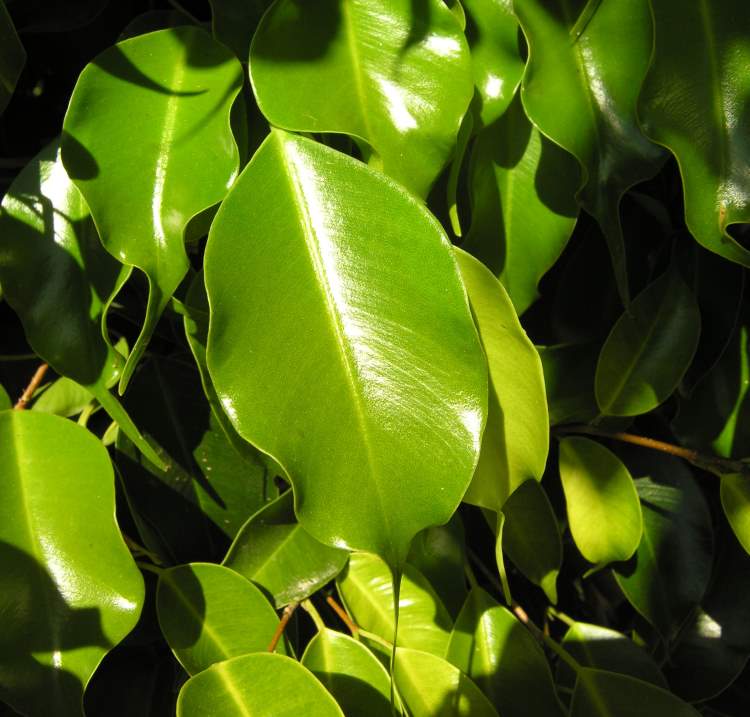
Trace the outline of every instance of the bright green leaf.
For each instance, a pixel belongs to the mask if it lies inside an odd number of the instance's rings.
[[[3,566],[0,593],[0,613],[6,616],[0,636],[0,698],[25,714],[80,717],[84,687],[106,653],[129,633],[138,620],[144,597],[143,580],[121,536],[114,517],[115,505],[114,476],[108,454],[96,437],[69,421],[55,416],[25,411],[2,411],[0,417],[0,561]]]
[[[277,608],[307,598],[332,579],[343,569],[347,556],[346,552],[320,543],[310,536],[295,519],[292,493],[289,491],[254,514],[241,529],[222,563],[260,586],[273,600]]]
[[[319,0],[314,5],[304,0],[278,0],[265,15],[252,41],[250,61],[251,80],[261,110],[272,125],[295,131],[346,133],[369,144],[375,154],[370,161],[418,195],[424,197],[452,152],[460,123],[472,96],[471,60],[465,39],[451,11],[439,0]]]
[[[746,474],[728,474],[721,477],[721,501],[724,512],[733,531],[743,548],[750,554],[750,477]]]
[[[17,34],[12,20],[2,0],[0,0],[0,116],[10,101],[18,80],[26,62],[26,52]]]
[[[121,393],[127,384],[166,305],[190,266],[184,247],[186,226],[191,218],[222,200],[238,171],[239,157],[229,126],[229,109],[241,86],[241,66],[231,53],[198,27],[179,27],[132,38],[105,50],[82,71],[72,95],[64,123],[62,154],[65,167],[88,203],[105,248],[122,263],[144,271],[149,281],[149,300],[141,333],[120,379]],[[195,168],[200,167],[200,181],[196,181]]]
[[[567,437],[560,440],[559,455],[560,475],[565,496],[567,512],[571,533],[578,549],[585,558],[596,565],[602,565],[615,561],[627,560],[638,549],[643,530],[643,520],[638,496],[631,475],[623,463],[610,451],[599,443],[583,437]]]
[[[52,383],[33,403],[32,410],[68,417],[77,415],[91,402],[93,397],[88,390],[71,379],[61,377]]]

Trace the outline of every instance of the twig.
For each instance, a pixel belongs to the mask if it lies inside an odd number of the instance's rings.
[[[560,645],[548,635],[547,635],[532,622],[523,608],[519,604],[514,604],[511,609],[516,616],[540,643],[545,645],[553,652],[576,673],[580,671],[581,665]]]
[[[327,603],[333,610],[346,626],[354,638],[358,635],[360,629],[351,619],[346,612],[333,597],[329,595],[325,598]]]
[[[47,363],[42,363],[36,370],[29,383],[16,403],[13,409],[20,410],[24,410],[42,381],[49,367]]]
[[[647,437],[619,431],[610,431],[592,426],[580,424],[556,427],[553,432],[562,435],[572,433],[596,436],[643,447],[669,454],[683,459],[698,467],[712,472],[717,471],[721,473],[739,473],[750,476],[750,465],[739,461],[702,453],[698,451]]]
[[[299,602],[295,602],[286,606],[284,609],[279,623],[268,647],[268,652],[274,652],[292,615],[298,606]]]

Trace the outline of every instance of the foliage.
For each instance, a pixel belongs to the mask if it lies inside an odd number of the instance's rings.
[[[750,266],[750,15],[743,0],[360,0],[0,1],[0,558],[0,715],[364,715],[547,717],[741,715],[750,713],[750,439],[746,395],[750,376],[745,269]]]

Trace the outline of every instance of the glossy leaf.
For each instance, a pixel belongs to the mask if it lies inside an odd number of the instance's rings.
[[[594,376],[600,347],[594,344],[563,344],[553,346],[537,347],[542,363],[544,374],[545,388],[551,425],[580,422],[585,423],[595,419],[599,412],[594,392]]]
[[[628,600],[666,639],[671,638],[703,597],[710,577],[713,556],[711,519],[704,497],[688,469],[678,459],[651,456],[649,462],[642,466],[634,465],[636,484],[643,510],[644,528],[642,540],[632,564],[618,567],[616,579]]]
[[[562,714],[555,693],[552,677],[546,657],[530,633],[511,613],[480,588],[473,588],[454,626],[445,658],[470,677],[492,703],[500,709],[505,717],[524,717],[529,714],[558,716]]]
[[[375,656],[360,642],[344,634],[325,628],[309,642],[301,661],[303,665],[315,675],[332,695],[348,717],[391,717],[392,713],[390,703],[390,678],[388,673]]]
[[[392,577],[388,566],[375,555],[364,553],[352,553],[347,568],[338,579],[337,583],[343,602],[357,625],[364,630],[376,634],[388,642],[393,643],[395,621]],[[447,611],[430,585],[417,569],[407,564],[401,582],[399,601],[398,645],[428,652],[442,657],[447,647],[452,623]]]
[[[476,685],[456,667],[436,655],[411,649],[399,648],[396,654],[393,677],[400,694],[412,717],[497,717],[498,713]]]
[[[318,543],[295,519],[291,490],[253,515],[241,529],[222,563],[255,583],[271,596],[277,608],[308,597],[337,575],[344,567],[347,557],[347,552]]]
[[[485,266],[458,248],[456,254],[473,313],[487,358],[490,380],[488,420],[482,440],[482,448],[473,480],[464,498],[466,502],[499,511],[509,495],[525,480],[540,480],[545,467],[549,441],[548,418],[541,363],[538,354],[522,328],[509,297],[501,285]]]
[[[44,148],[20,173],[3,199],[0,215],[0,278],[5,298],[21,319],[27,339],[33,350],[60,374],[68,377],[90,390],[110,415],[144,455],[158,466],[161,461],[108,389],[121,373],[122,358],[109,341],[103,324],[108,306],[127,278],[128,272],[103,250],[86,204],[80,193],[70,180],[60,160],[57,143]]]
[[[303,0],[283,0],[276,2],[262,20],[251,44],[250,76],[260,109],[272,125],[295,131],[346,133],[366,143],[375,152],[370,162],[420,196],[425,196],[452,152],[459,126],[472,95],[471,61],[467,43],[451,11],[439,0],[320,0],[313,6]]]
[[[89,391],[74,381],[65,377],[61,377],[52,383],[34,402],[32,410],[68,417],[77,415],[92,401],[93,397]]]
[[[575,189],[579,182],[580,170],[575,158],[546,138],[528,121],[518,96],[500,119],[480,133],[473,146],[469,180],[472,214],[471,226],[462,248],[478,258],[500,279],[512,300],[518,314],[522,314],[536,299],[539,280],[560,256],[575,226],[578,209],[575,199]]]
[[[667,399],[677,386],[688,368],[696,351],[700,334],[700,313],[692,292],[675,270],[670,270],[650,285],[635,298],[629,311],[623,314],[612,329],[600,353],[595,376],[595,394],[601,412],[606,415],[630,416],[648,412]]]
[[[128,634],[138,620],[144,596],[143,580],[121,536],[114,517],[115,505],[114,478],[107,452],[93,435],[64,418],[26,411],[0,411],[0,555],[4,567],[0,585],[0,612],[5,616],[0,641],[0,698],[25,714],[80,716],[83,690],[104,654]]]
[[[271,0],[209,0],[211,7],[212,31],[215,38],[232,49],[238,58],[244,62],[248,61],[251,39],[263,14],[271,4]]]
[[[745,474],[728,474],[721,477],[721,501],[724,512],[735,535],[745,550],[750,554],[750,478]]]
[[[12,20],[2,0],[0,1],[0,115],[4,111],[13,94],[17,82],[26,61],[26,52],[17,34]]]
[[[180,691],[177,704],[177,717],[236,717],[240,715],[256,717],[295,717],[303,714],[310,717],[343,717],[343,713],[331,696],[310,672],[293,659],[280,655],[267,653],[246,655],[215,664],[187,681]]]
[[[241,86],[241,67],[228,50],[197,27],[179,27],[132,38],[105,50],[81,72],[64,121],[62,153],[66,169],[86,199],[105,248],[122,263],[144,271],[149,281],[149,300],[141,332],[119,382],[122,393],[167,303],[186,273],[189,265],[184,246],[186,226],[191,218],[220,201],[238,172],[239,156],[229,126],[229,109]],[[201,168],[201,181],[193,179],[196,166]]]
[[[626,302],[629,294],[626,271],[624,242],[619,216],[620,198],[629,187],[655,174],[662,162],[663,153],[643,136],[636,120],[636,103],[640,86],[648,68],[652,49],[652,25],[648,0],[634,0],[626,5],[618,0],[514,0],[514,7],[529,45],[529,59],[522,83],[522,97],[525,110],[533,123],[546,135],[577,158],[584,170],[579,198],[584,208],[597,219],[607,237],[620,295]]]
[[[258,588],[235,572],[219,565],[204,563],[195,563],[165,570],[160,575],[157,597],[158,618],[163,634],[175,655],[189,674],[193,675],[219,662],[245,654],[267,651],[279,621],[274,609]],[[284,640],[280,640],[277,650],[282,654],[288,654]]]
[[[736,222],[750,222],[750,200],[747,189],[747,176],[750,171],[750,152],[746,141],[747,107],[750,97],[750,87],[745,70],[750,59],[750,17],[742,0],[728,0],[717,3],[696,2],[687,4],[672,0],[652,2],[655,32],[653,61],[640,96],[639,113],[646,135],[670,149],[677,159],[683,182],[686,222],[695,239],[706,248],[731,260],[750,267],[750,252],[727,233],[727,227]]]
[[[572,536],[582,555],[596,566],[628,559],[638,548],[643,531],[643,520],[638,495],[628,469],[613,453],[599,443],[583,437],[568,437],[560,440],[559,455],[560,475],[565,496],[568,519]]]
[[[543,589],[551,603],[557,603],[557,580],[562,563],[562,543],[556,516],[542,486],[535,481],[528,481],[516,489],[503,506],[504,523],[502,534],[502,549],[514,564],[529,580]]]
[[[695,709],[666,690],[634,678],[627,676],[589,668],[583,668],[579,672],[571,704],[570,715],[575,717],[661,717],[666,714],[676,717],[698,717],[699,713]]]
[[[445,523],[458,506],[475,466],[485,414],[486,368],[450,246],[437,223],[417,202],[388,179],[352,159],[312,141],[274,130],[253,158],[223,204],[210,230],[205,263],[205,281],[212,311],[207,352],[209,370],[224,407],[241,436],[280,462],[295,487],[297,515],[305,528],[323,543],[378,553],[394,565],[403,563],[412,537],[426,526]],[[254,360],[246,360],[251,346]]]

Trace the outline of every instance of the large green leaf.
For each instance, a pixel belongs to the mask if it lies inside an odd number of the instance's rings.
[[[337,583],[342,599],[356,624],[363,629],[393,643],[395,627],[393,587],[392,577],[388,566],[375,555],[364,553],[352,553],[346,570],[339,576]],[[443,656],[447,647],[452,623],[450,616],[431,586],[417,569],[407,563],[401,582],[399,601],[398,645],[424,651]]]
[[[652,1],[655,31],[655,46],[652,64],[643,87],[639,103],[639,112],[646,134],[672,151],[677,158],[683,181],[686,223],[696,240],[706,248],[736,262],[750,266],[750,252],[727,233],[727,226],[737,222],[750,222],[750,197],[747,178],[750,171],[750,149],[747,142],[747,108],[750,101],[750,84],[746,70],[750,59],[750,18],[744,0],[725,0],[709,3],[704,0],[686,3],[675,0]]]
[[[20,41],[11,18],[2,0],[0,0],[0,115],[4,111],[13,94],[17,82],[26,61],[26,52]]]
[[[394,565],[404,562],[412,536],[425,527],[446,522],[464,494],[477,460],[486,407],[486,367],[451,248],[433,217],[394,182],[350,158],[310,140],[273,129],[223,203],[212,226],[206,252],[205,277],[211,312],[207,356],[209,369],[224,408],[243,437],[279,461],[295,487],[297,514],[303,526],[324,543],[375,552]]]
[[[215,663],[246,654],[267,651],[279,621],[274,609],[258,588],[237,573],[219,565],[207,563],[194,563],[173,568],[160,573],[157,601],[158,618],[164,636],[180,662],[189,674],[194,675]],[[277,650],[283,654],[288,654],[285,641],[280,640]]]
[[[390,702],[390,678],[387,671],[374,655],[360,642],[346,635],[326,628],[315,636],[309,643],[301,660],[302,664],[316,676],[337,701],[348,717],[392,717]]]
[[[601,412],[606,415],[630,416],[648,412],[664,401],[670,396],[689,367],[696,350],[700,334],[701,316],[693,294],[676,270],[670,270],[640,293],[612,329],[600,353],[595,376],[595,395]]]
[[[469,595],[451,633],[446,659],[470,677],[505,717],[525,717],[530,714],[541,717],[551,715],[557,717],[562,714],[556,695],[548,663],[544,654],[529,631],[506,609],[480,588],[474,588]]]
[[[663,153],[643,136],[636,120],[636,103],[639,90],[649,64],[652,48],[652,23],[648,0],[632,0],[626,4],[618,0],[514,0],[514,7],[529,45],[529,58],[522,86],[523,104],[531,120],[542,132],[577,158],[583,169],[583,181],[578,197],[585,209],[597,219],[607,237],[620,295],[626,301],[629,293],[624,253],[625,249],[619,217],[619,200],[630,186],[656,173],[662,161]]]
[[[583,437],[569,437],[560,440],[559,455],[560,475],[565,496],[567,512],[571,533],[578,549],[585,558],[596,565],[601,565],[630,558],[639,546],[643,530],[643,519],[638,496],[629,471],[619,458],[599,443]]]
[[[246,655],[215,664],[187,681],[180,691],[177,704],[177,717],[284,717],[344,717],[343,713],[331,696],[310,672],[293,659],[280,655],[267,653]]]
[[[540,480],[546,463],[549,440],[548,417],[541,362],[538,353],[522,328],[508,294],[488,269],[470,255],[456,248],[456,254],[473,313],[487,358],[490,381],[488,417],[478,464],[464,501],[499,512],[507,498],[520,484],[529,479]]]
[[[473,146],[470,168],[471,225],[463,248],[478,258],[500,279],[511,298],[518,313],[522,314],[537,298],[537,285],[542,276],[557,261],[575,226],[578,209],[575,199],[575,189],[579,182],[580,170],[575,158],[542,135],[526,117],[518,95],[509,108],[500,119],[480,133]]]
[[[278,0],[262,20],[251,44],[250,76],[260,109],[273,125],[296,131],[345,133],[363,141],[374,151],[371,162],[421,197],[425,195],[452,152],[461,120],[472,96],[471,60],[467,43],[454,16],[441,0],[319,0],[314,5],[304,0]]]
[[[665,456],[650,455],[648,460],[639,465],[629,461],[637,478],[636,485],[642,504],[644,528],[643,537],[633,561],[627,565],[618,567],[616,578],[629,602],[667,639],[671,638],[702,599],[710,578],[713,556],[711,518],[704,498],[689,469],[676,459]]]
[[[721,501],[724,512],[731,527],[740,543],[746,551],[750,554],[750,477],[746,474],[728,474],[721,477]]]
[[[4,197],[0,211],[0,279],[5,297],[22,321],[27,339],[33,350],[59,373],[87,387],[143,454],[160,466],[160,461],[108,388],[120,374],[123,359],[109,342],[104,322],[108,306],[130,273],[103,250],[86,203],[69,178],[60,160],[58,145],[53,143],[41,151],[19,174]]]
[[[0,579],[0,613],[5,616],[0,641],[0,698],[26,715],[80,716],[84,688],[103,656],[130,632],[138,620],[144,596],[143,580],[124,543],[114,518],[115,506],[114,475],[107,453],[95,436],[67,420],[46,414],[20,411],[2,411],[0,415],[0,559],[3,569]]]
[[[396,654],[393,677],[400,694],[412,717],[497,717],[498,713],[477,686],[455,666],[436,655],[411,649],[399,648]]]
[[[149,300],[142,329],[121,377],[119,389],[123,392],[160,316],[190,266],[184,247],[186,226],[191,218],[222,200],[237,173],[240,159],[229,125],[229,109],[241,86],[241,65],[227,49],[197,27],[179,27],[151,33],[120,42],[101,53],[81,73],[72,96],[64,122],[62,153],[64,165],[87,201],[105,248],[121,262],[144,271],[149,281]],[[200,167],[200,182],[194,172]]]
[[[294,514],[292,492],[288,491],[251,517],[237,535],[224,560],[223,564],[257,584],[271,597],[277,607],[305,599],[337,575],[344,567],[348,555],[345,551],[322,544],[309,535],[297,521]]]

